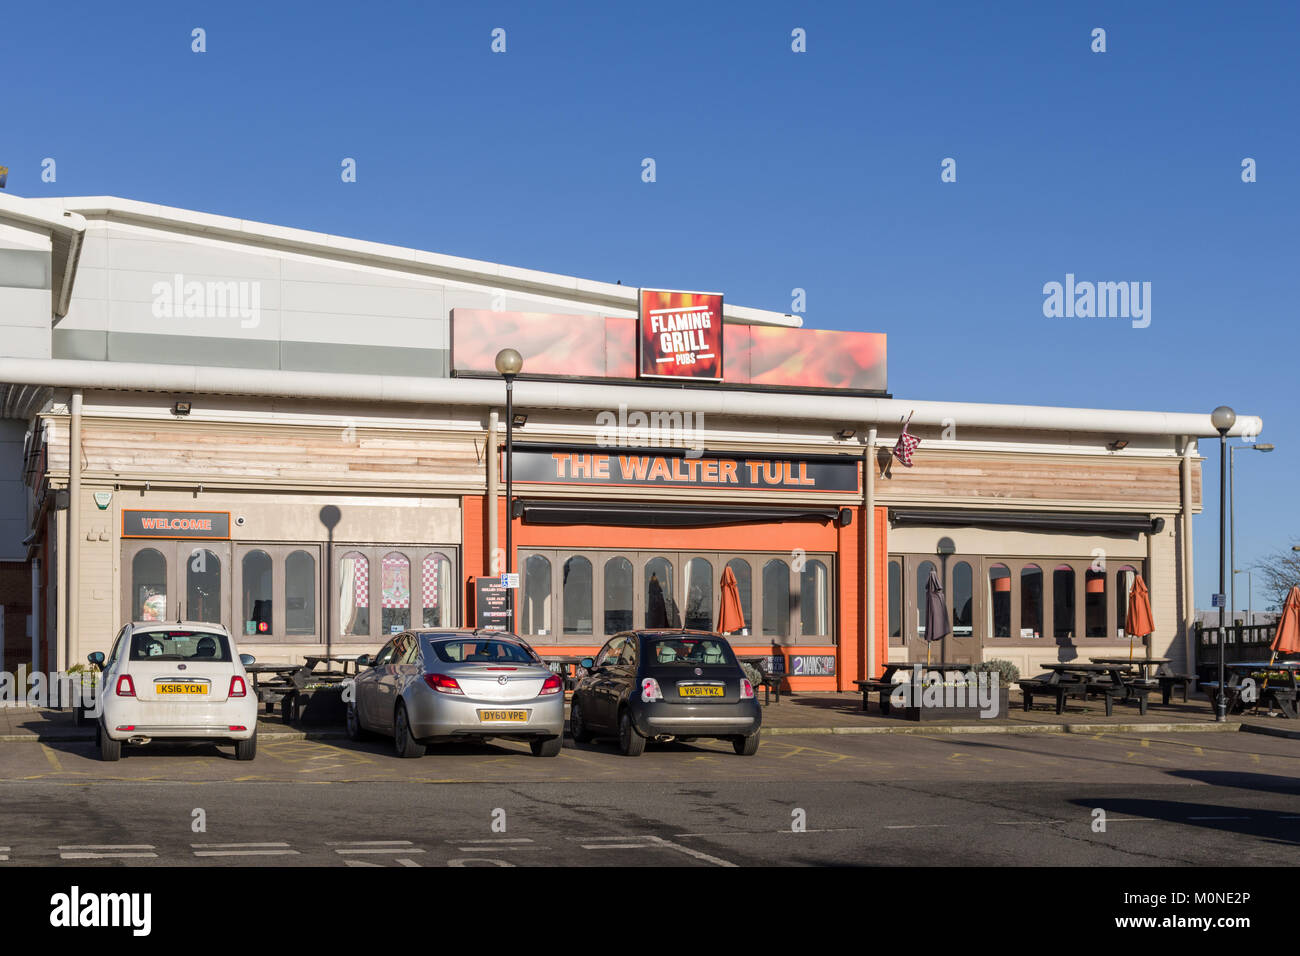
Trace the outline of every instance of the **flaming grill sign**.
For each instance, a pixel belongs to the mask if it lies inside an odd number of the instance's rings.
[[[723,332],[721,294],[640,289],[639,369],[641,377],[676,378],[721,381]]]

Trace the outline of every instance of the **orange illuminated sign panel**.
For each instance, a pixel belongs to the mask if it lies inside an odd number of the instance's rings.
[[[638,341],[640,377],[718,381],[723,380],[723,294],[641,289],[639,296],[640,323]]]

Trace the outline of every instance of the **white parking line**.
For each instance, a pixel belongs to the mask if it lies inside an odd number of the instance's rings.
[[[325,846],[410,846],[413,842],[406,840],[373,840],[369,841],[326,841]]]
[[[339,855],[378,854],[391,854],[395,853],[410,854],[423,854],[425,850],[414,846],[411,841],[403,840],[382,840],[380,841],[330,841],[325,844],[335,848],[334,852]]]
[[[581,837],[569,837],[587,850],[608,849],[663,848],[676,851],[716,866],[735,867],[735,864],[695,849],[652,835],[643,836]]]
[[[115,858],[156,858],[157,854],[152,851],[156,848],[152,845],[59,845],[60,858],[66,860],[104,859]]]
[[[0,861],[8,861],[9,857],[10,847],[6,846],[0,846]]]
[[[536,844],[531,838],[493,838],[488,839],[454,840],[449,838],[446,842],[455,845],[462,852],[476,852],[489,849],[518,851],[519,850],[540,850],[545,848]]]
[[[288,843],[282,842],[273,843],[240,843],[218,844],[191,844],[195,857],[265,856],[299,855],[299,851],[290,849]]]

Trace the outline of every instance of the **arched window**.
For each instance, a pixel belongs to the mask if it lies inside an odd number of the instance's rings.
[[[915,597],[916,603],[917,625],[916,633],[918,638],[924,638],[926,633],[927,619],[927,611],[926,590],[930,574],[936,571],[936,565],[929,560],[920,562],[917,568]]]
[[[147,547],[137,552],[132,560],[132,587],[131,596],[132,604],[131,619],[135,621],[164,621],[167,616],[167,560],[160,551]]]
[[[1060,564],[1053,570],[1053,635],[1059,640],[1073,640],[1075,632],[1075,613],[1076,609],[1075,590],[1075,573],[1072,565]]]
[[[593,625],[593,583],[591,563],[585,556],[575,555],[568,558],[562,566],[562,580],[563,634],[591,635]]]
[[[251,550],[244,554],[241,563],[242,595],[241,599],[243,630],[245,635],[270,635],[272,631],[272,597],[273,589],[272,560],[266,552],[261,550]]]
[[[969,562],[959,561],[952,568],[952,632],[955,637],[971,636],[973,632],[973,572]]]
[[[221,579],[221,560],[214,552],[196,547],[189,555],[186,561],[186,617],[192,621],[210,623],[221,623],[222,584]]]
[[[684,626],[692,629],[711,630],[713,625],[713,573],[711,563],[705,559],[697,557],[687,559],[685,570],[686,576],[687,602],[685,612]]]
[[[1041,638],[1043,631],[1043,574],[1040,566],[1029,564],[1022,568],[1020,576],[1020,638]]]
[[[673,628],[680,627],[680,620],[674,594],[674,576],[673,565],[666,558],[656,557],[647,561],[644,568],[645,590],[645,628]]]
[[[731,569],[735,577],[744,621],[744,634],[752,633],[752,576],[750,564],[746,559],[734,558],[727,562],[726,567]]]
[[[1124,566],[1117,570],[1115,591],[1117,628],[1119,638],[1127,637],[1127,613],[1130,594],[1136,580],[1136,570],[1130,566]]]
[[[902,576],[901,563],[896,560],[890,560],[888,564],[888,637],[891,644],[902,645]]]
[[[988,593],[989,607],[988,619],[989,635],[995,638],[1009,638],[1011,625],[1011,601],[1012,579],[1008,568],[1000,563],[989,567],[989,589]]]
[[[551,633],[550,626],[552,575],[551,562],[541,555],[528,555],[524,562],[524,574],[522,594],[522,606],[520,610],[521,634],[547,635]]]
[[[344,554],[340,560],[339,605],[340,634],[346,636],[365,636],[370,633],[369,562],[365,555],[355,550]]]
[[[316,607],[316,560],[313,554],[303,550],[296,550],[287,555],[285,566],[285,630],[288,635],[311,635],[316,633],[315,611]]]
[[[1106,575],[1104,571],[1090,567],[1085,573],[1085,636],[1091,638],[1105,638],[1107,631]]]
[[[382,633],[387,634],[399,633],[411,627],[411,585],[410,562],[406,555],[399,552],[391,552],[383,556],[382,564],[381,602],[382,606]]]
[[[800,574],[800,612],[801,636],[826,636],[830,631],[828,576],[825,564],[819,560],[809,558]]]
[[[771,559],[764,564],[762,576],[763,622],[762,630],[765,636],[778,637],[788,637],[790,624],[790,570],[785,561],[780,559]]]
[[[634,574],[632,562],[621,555],[606,560],[604,567],[604,633],[610,636],[633,628],[633,606]]]
[[[450,560],[443,553],[436,552],[425,555],[421,563],[421,591],[422,627],[453,627],[451,602],[453,597]]]

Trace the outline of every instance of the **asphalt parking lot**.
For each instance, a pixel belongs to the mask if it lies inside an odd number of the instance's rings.
[[[0,865],[333,865],[337,866],[919,864],[1188,865],[1247,858],[1256,863],[1290,864],[1300,837],[1300,742],[1247,733],[1121,734],[1087,735],[782,736],[765,741],[755,758],[737,757],[728,746],[706,742],[651,747],[641,758],[622,758],[612,744],[567,745],[557,759],[533,758],[522,743],[431,747],[423,759],[398,760],[382,742],[264,741],[254,762],[237,762],[230,748],[172,745],[130,749],[120,763],[104,764],[90,742],[0,744]]]

